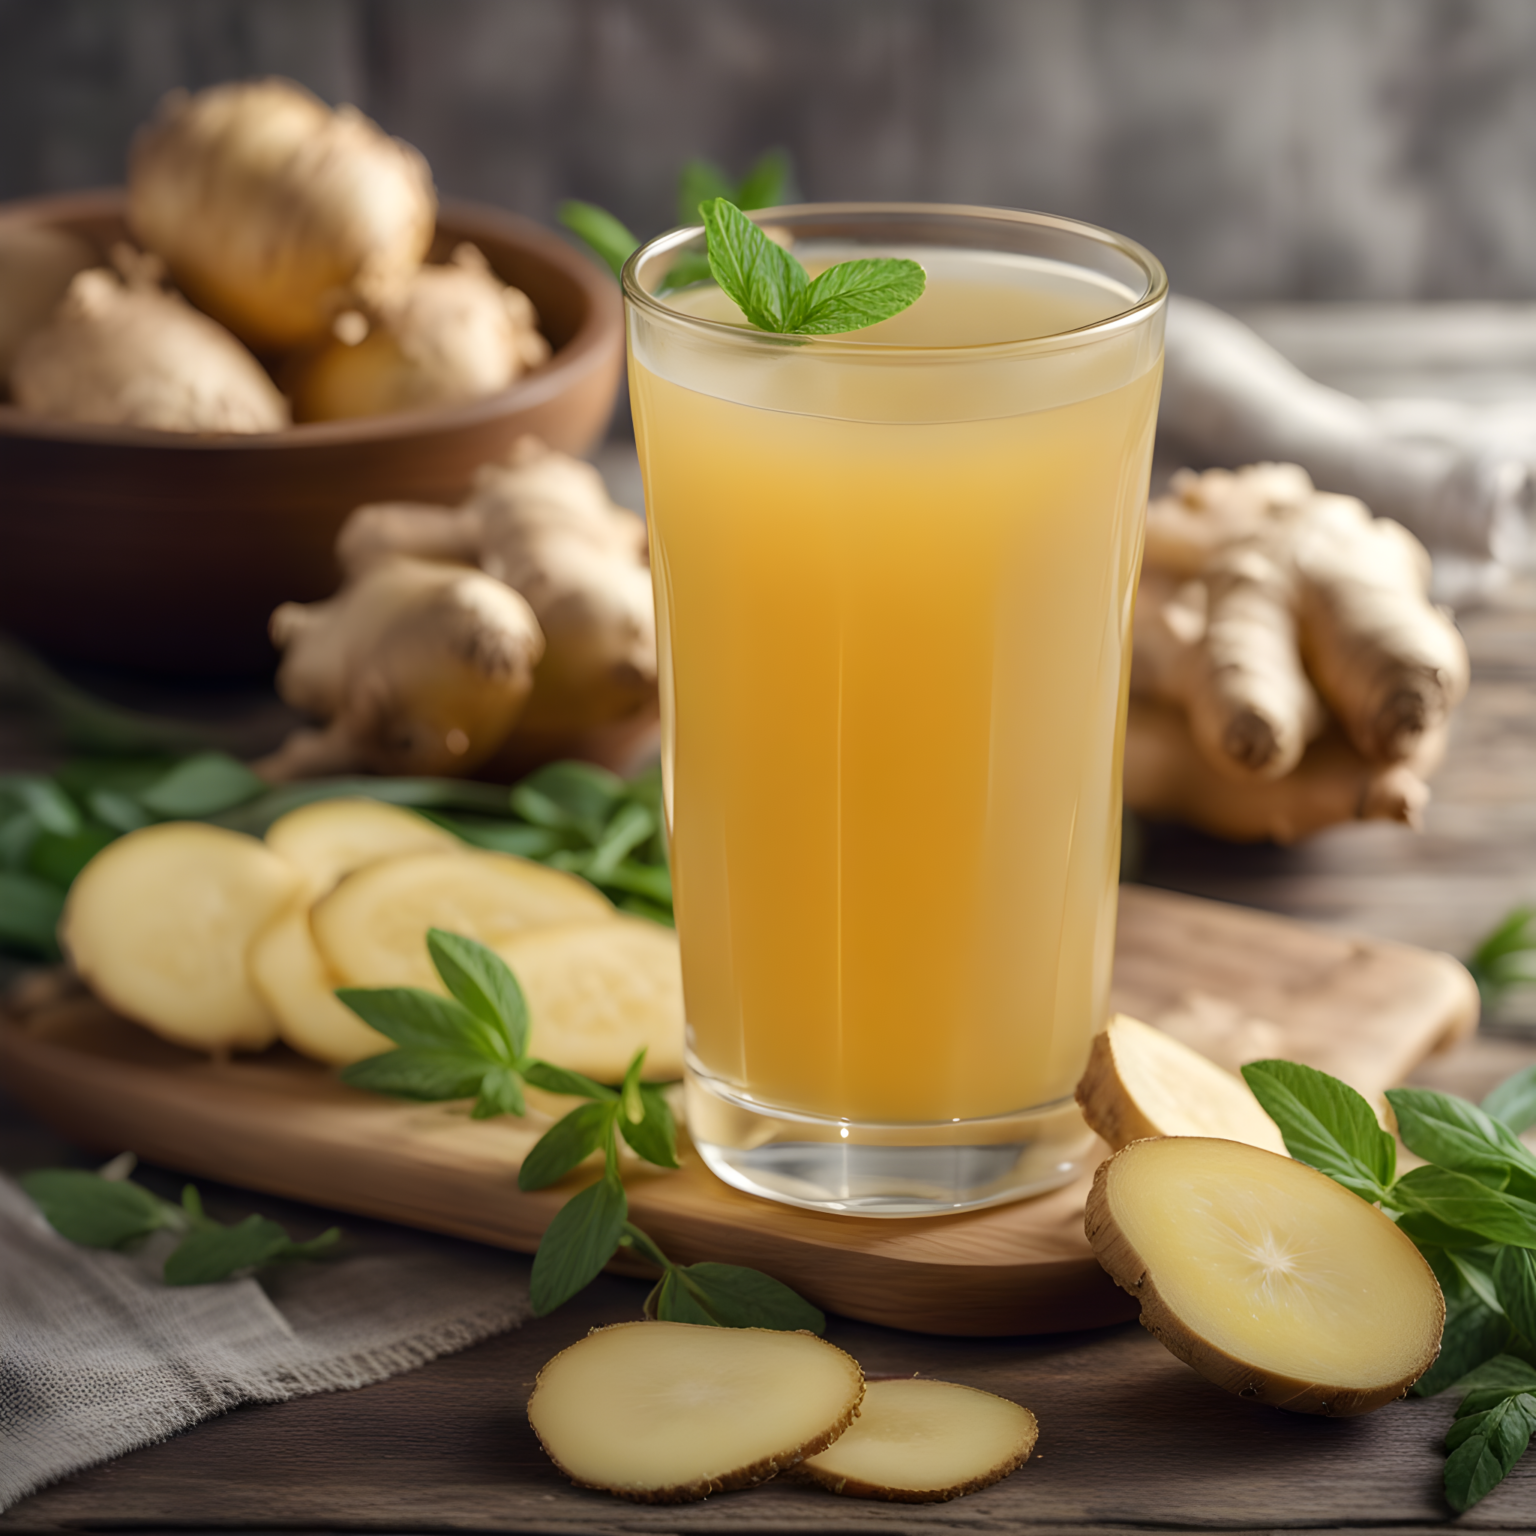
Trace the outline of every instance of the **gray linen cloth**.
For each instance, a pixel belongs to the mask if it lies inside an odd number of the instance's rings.
[[[55,1232],[14,1182],[0,1175],[0,1511],[51,1481],[153,1443],[245,1402],[281,1402],[314,1393],[367,1386],[516,1326],[529,1315],[526,1261],[468,1245],[403,1240],[370,1225],[354,1249],[331,1261],[276,1266],[253,1278],[182,1288],[165,1286],[158,1273],[173,1239],[160,1234],[134,1255],[78,1247]]]

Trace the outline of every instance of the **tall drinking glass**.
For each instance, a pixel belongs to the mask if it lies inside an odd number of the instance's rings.
[[[811,341],[756,332],[700,270],[702,230],[676,230],[639,250],[625,269],[632,404],[646,495],[661,652],[664,776],[688,1026],[687,1105],[691,1139],[721,1179],[759,1195],[820,1210],[905,1217],[991,1204],[1069,1181],[1090,1143],[1071,1096],[1107,1007],[1116,912],[1122,753],[1131,624],[1160,377],[1166,278],[1152,255],[1116,235],[1059,218],[978,208],[853,205],[791,207],[756,216],[814,272],[852,256],[907,256],[924,265],[928,291],[909,311],[867,329]]]

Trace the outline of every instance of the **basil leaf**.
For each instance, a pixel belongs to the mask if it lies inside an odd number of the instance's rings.
[[[565,200],[558,206],[557,217],[562,224],[590,247],[609,267],[616,278],[621,275],[624,264],[641,242],[619,220],[605,210],[593,204],[578,200]]]
[[[889,318],[911,306],[925,292],[926,278],[922,265],[907,259],[855,259],[833,265],[816,277],[800,297],[787,329],[798,335],[828,335],[863,328]]]
[[[1522,1393],[1508,1397],[1496,1407],[1456,1420],[1446,1437],[1446,1446],[1451,1452],[1445,1467],[1444,1483],[1446,1499],[1459,1514],[1474,1506],[1506,1476],[1526,1450],[1536,1426],[1536,1397]]]
[[[1491,1358],[1463,1377],[1459,1384],[1470,1392],[1481,1390],[1497,1390],[1507,1395],[1510,1391],[1536,1391],[1536,1365],[1512,1355],[1502,1354]]]
[[[1536,907],[1523,906],[1513,909],[1492,932],[1482,941],[1466,963],[1477,985],[1484,1009],[1492,1012],[1513,988],[1536,981]]]
[[[18,1182],[53,1227],[69,1241],[88,1247],[115,1249],[174,1223],[167,1204],[139,1185],[125,1180],[109,1180],[85,1170],[43,1169],[22,1175]]]
[[[661,1091],[649,1085],[639,1084],[637,1089],[642,1109],[642,1117],[637,1123],[624,1116],[617,1123],[624,1139],[636,1154],[648,1162],[664,1168],[676,1168],[680,1166],[677,1158],[675,1125],[669,1104]]]
[[[1401,1088],[1388,1090],[1387,1097],[1396,1115],[1399,1133],[1405,1145],[1417,1155],[1441,1167],[1463,1172],[1494,1188],[1505,1188],[1513,1176],[1518,1194],[1536,1197],[1536,1158],[1509,1128],[1467,1101],[1425,1089]]]
[[[482,1062],[506,1063],[511,1060],[505,1035],[480,1020],[455,999],[447,999],[421,989],[406,987],[378,988],[338,988],[335,996],[369,1025],[402,1047],[409,1046],[481,1057]]]
[[[608,1141],[615,1116],[616,1103],[609,1101],[583,1103],[565,1116],[543,1135],[524,1159],[518,1175],[518,1187],[525,1191],[541,1189],[560,1180]]]
[[[480,1093],[488,1072],[484,1057],[450,1049],[404,1046],[342,1067],[340,1079],[352,1087],[399,1097],[432,1102],[472,1098]]]
[[[224,752],[205,752],[186,758],[137,797],[143,806],[158,815],[175,819],[199,819],[239,807],[268,792],[270,786],[245,765]]]
[[[1395,1142],[1380,1126],[1368,1102],[1347,1085],[1321,1071],[1292,1062],[1271,1060],[1249,1063],[1240,1069],[1246,1082],[1279,1129],[1292,1156],[1326,1174],[1368,1201],[1382,1201],[1395,1172]]]
[[[47,958],[56,958],[59,952],[55,935],[64,904],[64,892],[56,887],[27,874],[0,871],[0,944],[12,945]]]
[[[1397,1181],[1391,1192],[1392,1205],[1407,1212],[1420,1211],[1448,1225],[1479,1234],[1484,1240],[1524,1247],[1536,1247],[1536,1204],[1504,1192],[1490,1189],[1470,1176],[1430,1165],[1414,1169]]]
[[[528,1084],[550,1093],[601,1100],[616,1100],[618,1096],[614,1089],[597,1083],[586,1076],[534,1059],[523,1064],[522,1076]]]
[[[1482,1102],[1481,1108],[1486,1114],[1502,1123],[1516,1134],[1536,1123],[1536,1064],[1507,1079],[1493,1090]]]
[[[775,148],[767,151],[757,160],[740,183],[732,200],[738,208],[748,211],[780,206],[793,198],[793,169],[790,157],[786,151]],[[683,222],[691,223],[697,221],[699,215],[695,213]],[[728,189],[722,187],[715,195],[729,195]]]
[[[527,1113],[519,1074],[510,1067],[498,1065],[486,1070],[480,1082],[478,1096],[471,1112],[471,1119],[485,1119],[507,1114],[521,1117]]]
[[[166,1284],[180,1286],[211,1283],[224,1280],[237,1271],[258,1266],[272,1259],[290,1245],[287,1235],[277,1222],[252,1214],[234,1226],[211,1224],[194,1229],[166,1259],[163,1272]]]
[[[622,1183],[607,1174],[579,1193],[561,1208],[544,1234],[532,1265],[530,1289],[533,1312],[542,1317],[584,1289],[599,1274],[618,1246],[627,1215],[627,1201]]]
[[[796,258],[765,236],[760,229],[727,199],[718,197],[702,205],[700,212],[706,229],[710,269],[720,287],[735,302],[749,322],[761,330],[782,334],[789,331],[802,294],[810,287],[808,274]]]
[[[1487,1239],[1480,1234],[1450,1225],[1418,1211],[1401,1212],[1396,1218],[1397,1225],[1423,1250],[1434,1247],[1453,1253],[1487,1248]]]
[[[708,1326],[721,1326],[716,1317],[703,1306],[697,1296],[683,1281],[677,1267],[669,1267],[648,1297],[645,1306],[645,1315],[654,1319]]]
[[[715,1324],[725,1327],[757,1327],[789,1331],[803,1330],[821,1334],[827,1325],[824,1314],[788,1287],[759,1270],[733,1265],[704,1262],[676,1269],[677,1276]]]
[[[525,997],[510,967],[488,947],[466,937],[432,927],[427,934],[427,946],[436,971],[454,998],[492,1031],[504,1036],[513,1059],[523,1056],[526,1049],[529,1022]]]
[[[1499,1252],[1493,1268],[1493,1279],[1499,1305],[1515,1329],[1528,1340],[1536,1341],[1536,1256],[1529,1249],[1509,1246]]]

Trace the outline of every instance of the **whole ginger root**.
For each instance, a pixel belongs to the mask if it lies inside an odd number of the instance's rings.
[[[1167,494],[1149,506],[1145,563],[1137,602],[1125,779],[1126,805],[1153,818],[1177,819],[1232,840],[1289,841],[1345,819],[1392,819],[1416,825],[1429,794],[1423,778],[1440,760],[1448,715],[1465,693],[1469,677],[1465,645],[1448,617],[1428,601],[1429,557],[1413,536],[1350,497],[1319,493],[1297,465],[1262,464],[1231,471],[1179,472]]]
[[[262,769],[271,776],[354,769],[395,772],[515,772],[561,756],[593,757],[618,767],[639,737],[653,730],[658,708],[656,631],[644,523],[611,501],[597,470],[526,437],[516,444],[506,464],[483,466],[468,500],[455,509],[403,503],[362,506],[344,523],[336,545],[346,584],[329,604],[283,606],[273,616],[273,639],[288,651],[276,683],[285,701],[329,722],[323,731],[327,769],[312,767],[315,749],[291,741]],[[383,690],[402,704],[392,714],[398,725],[413,710],[432,723],[426,735],[442,734],[432,701],[444,690],[442,644],[428,645],[442,619],[422,620],[411,646],[402,642],[386,657],[378,636],[391,631],[366,604],[367,623],[348,614],[386,573],[403,565],[491,584],[525,608],[538,641],[528,680],[513,709],[488,713],[474,731],[460,722],[472,745],[430,768],[378,767],[382,755],[363,725],[377,713],[364,696]],[[406,691],[386,684],[409,667],[415,680],[405,709]],[[300,624],[299,616],[334,611],[334,625]],[[487,685],[462,678],[466,694]],[[300,642],[311,656],[300,661]]]

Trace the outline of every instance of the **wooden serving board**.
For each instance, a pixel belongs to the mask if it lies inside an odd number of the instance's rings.
[[[344,1087],[330,1072],[283,1049],[220,1063],[166,1044],[84,995],[0,1019],[0,1077],[9,1091],[78,1144],[109,1154],[130,1148],[148,1161],[238,1185],[529,1252],[570,1188],[524,1195],[516,1187],[516,1167],[541,1130],[508,1120],[471,1122],[464,1106],[403,1104]],[[633,1169],[627,1179],[634,1219],[680,1262],[707,1258],[762,1267],[832,1312],[896,1327],[957,1335],[1041,1334],[1094,1326],[1135,1316],[1135,1306],[1096,1266],[1081,1230],[1088,1179],[1033,1200],[938,1219],[872,1220],[819,1214],[757,1200],[726,1187],[689,1154],[677,1174]],[[1113,1004],[1186,1040],[1230,1067],[1264,1056],[1285,1056],[1325,1068],[1373,1098],[1476,1023],[1478,995],[1466,971],[1447,955],[1321,933],[1268,914],[1143,888],[1123,889]]]

